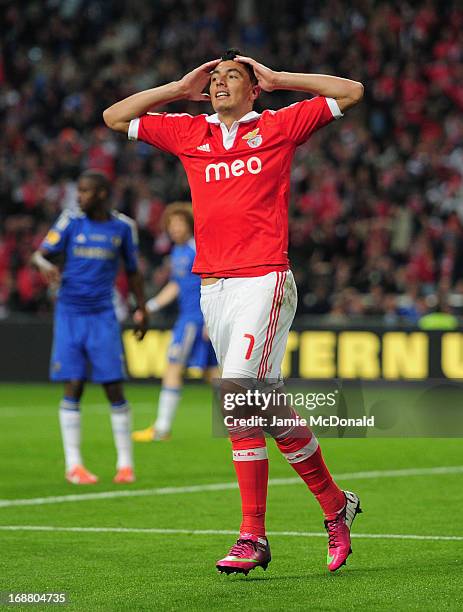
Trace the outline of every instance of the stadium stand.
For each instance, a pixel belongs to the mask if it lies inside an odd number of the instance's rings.
[[[183,169],[175,159],[119,137],[103,126],[102,109],[130,93],[176,79],[191,68],[235,45],[274,69],[344,75],[365,83],[365,101],[335,128],[324,130],[298,150],[293,172],[290,217],[291,258],[300,293],[299,314],[326,315],[334,322],[371,315],[391,326],[402,320],[413,324],[433,309],[460,315],[463,303],[463,8],[459,0],[412,2],[351,0],[347,14],[340,0],[247,2],[179,0],[142,1],[50,0],[46,2],[2,2],[0,61],[0,318],[16,312],[48,314],[52,300],[36,271],[27,262],[57,214],[75,206],[75,178],[86,167],[103,169],[112,180],[115,207],[137,219],[140,230],[142,262],[148,284],[153,291],[167,280],[163,260],[171,245],[160,227],[160,217],[167,202],[190,197]],[[296,101],[298,96],[284,91],[261,95],[257,108],[276,108]],[[176,103],[170,108],[196,114],[210,110],[195,103]],[[121,295],[127,291],[122,276],[119,285]]]

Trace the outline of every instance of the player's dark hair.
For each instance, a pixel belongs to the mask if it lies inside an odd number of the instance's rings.
[[[236,48],[232,48],[225,51],[221,57],[222,61],[230,61],[234,60],[237,55],[242,55],[242,52]],[[245,68],[248,73],[250,79],[253,86],[258,84],[258,81],[254,73],[253,67],[246,63],[242,63],[243,67]]]
[[[79,178],[86,178],[92,180],[97,190],[102,190],[106,191],[108,198],[111,190],[111,185],[109,180],[107,176],[102,172],[98,170],[89,169],[81,173]]]
[[[167,229],[171,217],[176,216],[182,216],[185,220],[188,225],[192,235],[194,232],[194,225],[192,207],[190,202],[185,202],[177,201],[170,204],[166,207],[162,216],[161,223],[162,229]]]

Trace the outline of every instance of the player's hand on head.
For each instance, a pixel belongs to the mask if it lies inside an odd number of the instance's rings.
[[[251,66],[258,81],[258,85],[266,92],[270,92],[276,89],[276,72],[253,59],[249,57],[237,55],[234,59],[238,62],[245,63]]]
[[[149,316],[145,307],[142,308],[137,308],[133,315],[133,321],[135,326],[134,333],[138,341],[142,341],[147,331],[149,320]]]
[[[205,63],[188,73],[180,80],[180,84],[184,93],[184,98],[193,101],[210,101],[210,97],[209,94],[203,93],[204,88],[209,84],[211,71],[220,63],[221,59],[217,59]]]

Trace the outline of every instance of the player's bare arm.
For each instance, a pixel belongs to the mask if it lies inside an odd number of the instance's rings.
[[[143,339],[146,333],[148,325],[148,314],[146,309],[143,285],[143,279],[141,273],[138,271],[127,274],[130,290],[135,297],[137,306],[133,318],[135,325],[134,333],[139,342]]]
[[[210,101],[209,95],[202,92],[210,80],[210,73],[221,60],[217,59],[205,63],[188,73],[182,79],[161,86],[140,92],[126,98],[114,104],[103,112],[103,118],[105,123],[109,128],[120,132],[127,133],[130,121],[159,106],[178,100],[184,99],[194,101]]]
[[[173,281],[169,281],[157,295],[146,302],[143,309],[137,309],[133,317],[134,323],[139,326],[142,322],[143,311],[148,318],[149,315],[163,308],[172,302],[177,298],[179,292],[179,288],[177,283]]]
[[[335,76],[312,74],[283,72],[275,71],[267,67],[250,57],[236,56],[235,61],[250,64],[253,69],[259,85],[265,91],[270,92],[276,90],[287,90],[300,91],[332,98],[336,100],[341,111],[343,112],[356,104],[363,98],[364,86],[359,82]]]
[[[47,284],[56,285],[60,283],[61,276],[59,268],[54,264],[49,261],[46,256],[47,255],[46,251],[39,249],[33,253],[30,262],[37,268]]]
[[[161,290],[157,295],[149,300],[146,304],[146,308],[149,313],[153,313],[163,308],[174,301],[178,296],[179,292],[179,288],[178,284],[174,281],[169,281]]]

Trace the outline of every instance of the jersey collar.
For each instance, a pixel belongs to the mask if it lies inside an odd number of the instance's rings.
[[[250,111],[238,120],[234,122],[239,124],[249,122],[259,118],[261,115],[254,111]],[[218,116],[218,112],[212,115],[206,116],[206,122],[214,124],[222,124]]]
[[[224,123],[220,121],[217,113],[206,117],[206,121],[209,123],[218,125],[221,127],[223,147],[227,150],[231,149],[235,141],[239,126],[241,124],[253,121],[261,116],[260,114],[254,111],[250,111],[238,120],[233,123],[229,131]]]

